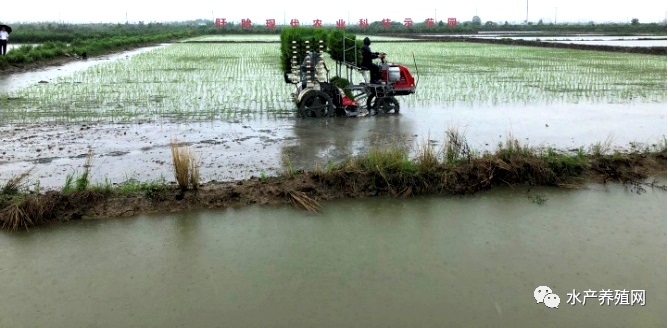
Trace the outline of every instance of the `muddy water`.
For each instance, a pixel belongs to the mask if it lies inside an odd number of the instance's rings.
[[[97,221],[80,221],[35,229],[29,233],[0,233],[0,327],[213,327],[464,327],[566,327],[570,326],[623,327],[661,327],[666,325],[666,192],[657,189],[638,194],[621,186],[608,184],[577,190],[533,189],[499,189],[467,197],[399,200],[375,199],[327,203],[322,214],[313,215],[287,207],[257,207]],[[590,291],[608,290],[645,290],[645,305],[600,305],[598,298],[570,305],[568,293]],[[557,310],[536,303],[533,292],[539,285],[548,285],[561,301]]]

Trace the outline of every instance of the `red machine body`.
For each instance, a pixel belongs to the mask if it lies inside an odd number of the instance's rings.
[[[406,95],[414,93],[416,89],[415,80],[409,70],[406,66],[393,64],[389,64],[381,66],[381,74],[382,80],[388,84],[392,84],[392,88],[391,95]],[[398,79],[392,77],[393,67],[396,74],[396,67],[399,74]]]

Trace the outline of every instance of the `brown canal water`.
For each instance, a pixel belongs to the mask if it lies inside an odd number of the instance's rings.
[[[314,215],[288,207],[260,207],[139,217],[127,219],[71,222],[32,230],[28,233],[0,233],[0,327],[458,327],[666,327],[666,191],[651,188],[640,194],[616,184],[595,184],[579,190],[516,187],[498,189],[465,197],[432,197],[403,200],[383,198],[327,202],[322,213]],[[538,286],[547,286],[561,299],[556,309],[535,300],[534,292]],[[608,303],[604,297],[609,289],[617,298]],[[596,295],[582,303],[587,290]],[[556,306],[554,297],[547,304]],[[568,296],[579,293],[577,300]]]

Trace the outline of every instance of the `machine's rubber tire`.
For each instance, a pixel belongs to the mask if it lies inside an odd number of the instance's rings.
[[[398,114],[400,109],[400,105],[398,101],[395,97],[384,97],[380,98],[376,98],[374,102],[374,109],[379,112],[387,114],[390,113]]]
[[[304,95],[299,103],[299,115],[304,118],[309,117],[322,117],[333,116],[335,107],[332,100],[330,96],[325,93],[321,91],[313,90],[308,92]]]

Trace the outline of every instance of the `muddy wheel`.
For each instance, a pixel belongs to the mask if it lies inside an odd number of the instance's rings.
[[[303,96],[299,104],[299,115],[305,118],[308,117],[324,117],[329,116],[334,114],[334,105],[332,100],[330,96],[323,92],[314,90],[307,93]]]
[[[400,109],[399,101],[394,97],[384,97],[382,98],[377,98],[373,105],[375,109],[382,113],[391,113],[398,114]]]

